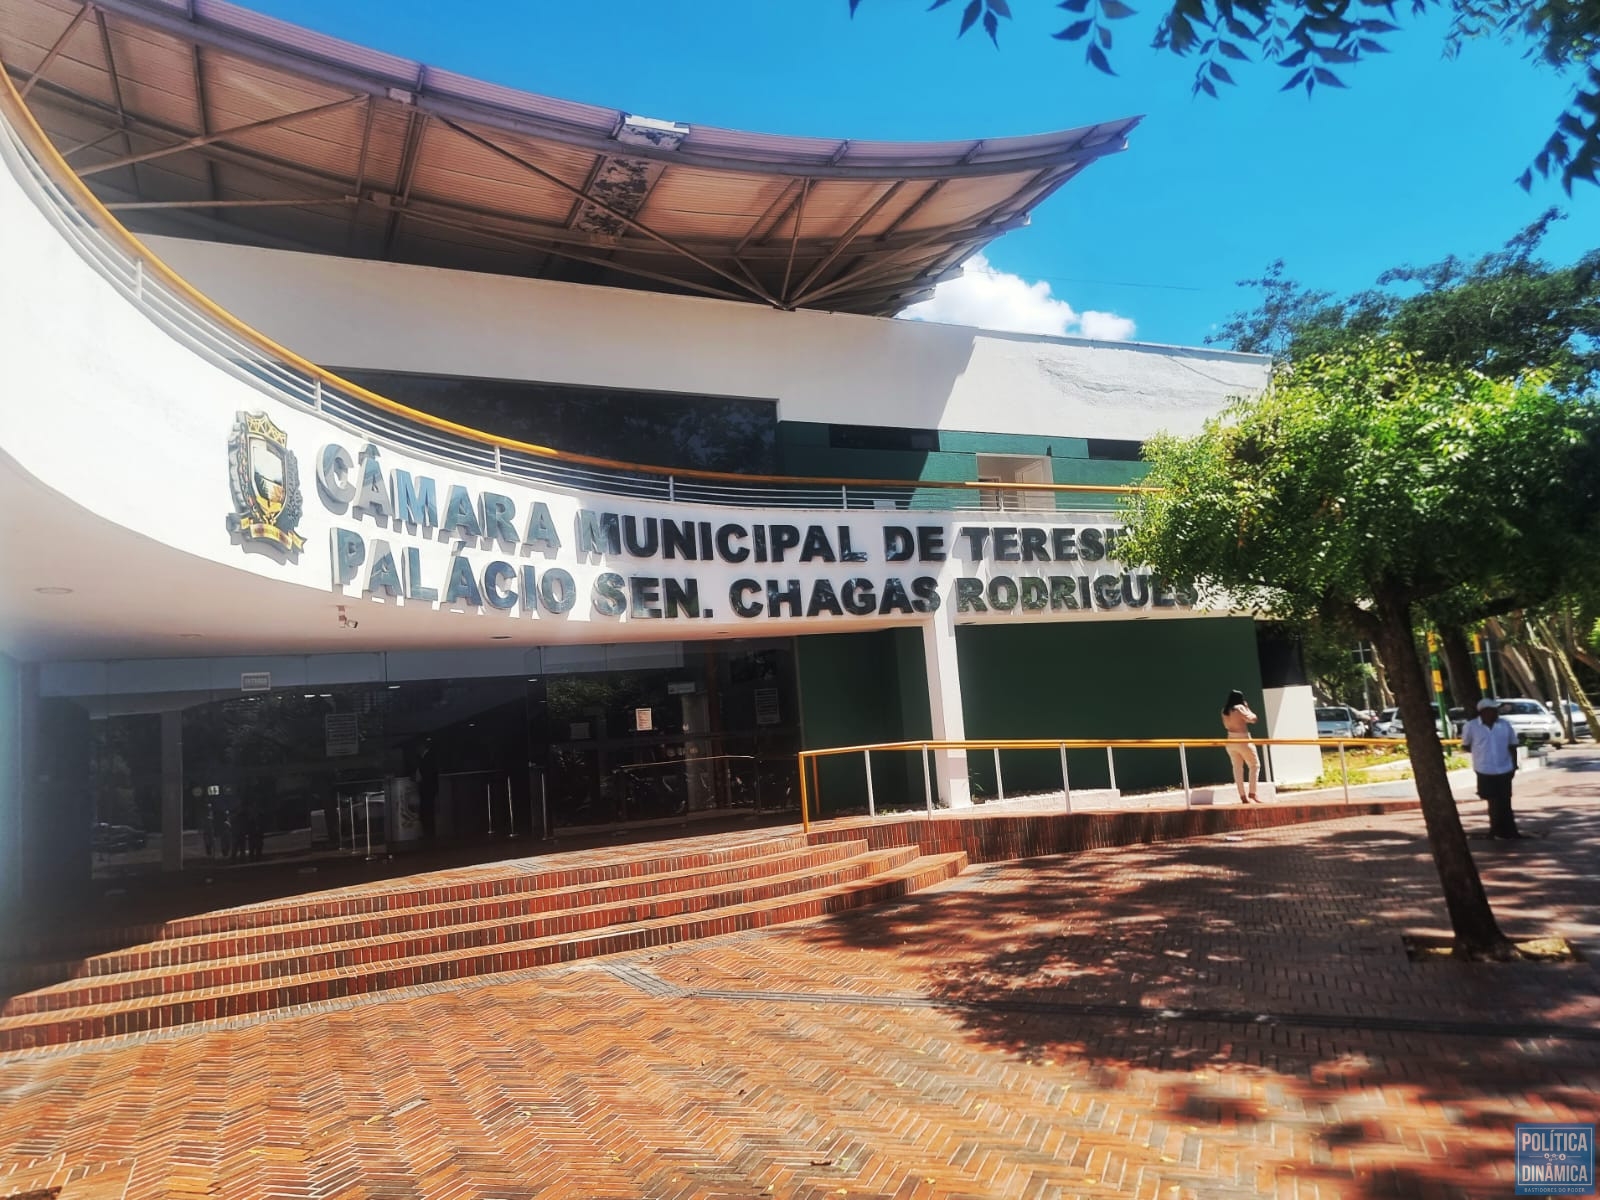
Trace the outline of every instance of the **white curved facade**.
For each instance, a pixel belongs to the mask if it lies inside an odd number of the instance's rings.
[[[131,695],[159,675],[172,696],[217,696],[276,669],[279,684],[559,670],[558,648],[916,630],[929,737],[958,740],[967,732],[959,626],[1049,629],[1191,617],[1198,632],[1218,618],[1114,558],[1115,521],[1103,510],[947,511],[946,493],[837,486],[740,491],[732,482],[568,470],[566,485],[527,477],[515,453],[440,436],[425,426],[341,402],[160,280],[65,206],[23,138],[6,129],[0,178],[0,257],[13,284],[0,292],[7,400],[0,408],[0,531],[11,568],[0,590],[0,649],[5,657],[7,778],[11,864],[30,837],[30,742],[39,698]],[[159,251],[227,309],[310,358],[349,367],[770,398],[782,419],[1011,435],[1141,439],[1163,429],[1189,432],[1231,396],[1261,386],[1267,364],[1250,356],[1001,334],[162,239]],[[164,719],[163,864],[182,865],[185,785],[176,721]],[[937,787],[946,804],[967,802],[968,766],[959,752],[940,752]]]

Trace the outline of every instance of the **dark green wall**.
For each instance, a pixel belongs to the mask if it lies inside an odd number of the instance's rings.
[[[1259,712],[1262,702],[1254,625],[1248,617],[1163,620],[963,626],[956,631],[967,738],[1088,738],[1221,737],[1220,708],[1228,690],[1238,687]],[[1176,750],[1123,750],[1116,754],[1118,785],[1126,791],[1178,786],[1182,778]],[[1057,752],[1008,752],[1002,758],[1007,794],[1061,787]],[[1074,788],[1107,786],[1105,751],[1071,751],[1068,766]],[[1232,779],[1225,755],[1219,748],[1189,752],[1191,780],[1195,785]],[[994,795],[993,755],[977,751],[970,760],[975,795]]]
[[[1237,686],[1259,712],[1263,704],[1254,624],[1249,618],[1199,618],[962,626],[956,632],[967,738],[1111,739],[1222,736],[1220,708],[1227,691]],[[920,627],[887,631],[806,636],[795,639],[805,747],[812,748],[920,739],[931,733]],[[874,757],[874,788],[880,808],[920,806],[924,794],[921,768],[914,753],[884,752]],[[1177,786],[1182,778],[1176,750],[1121,750],[1116,755],[1118,785],[1127,792]],[[865,808],[861,757],[855,755],[820,760],[822,811]],[[1002,761],[1007,793],[1060,789],[1059,753],[1049,751],[1003,752]],[[1106,787],[1108,780],[1104,750],[1070,751],[1069,766],[1073,788]],[[1226,756],[1219,748],[1189,751],[1191,783],[1221,783],[1231,778]],[[995,795],[992,752],[976,751],[970,755],[970,778],[977,799]]]
[[[1139,481],[1148,469],[1143,462],[1089,459],[1087,439],[946,431],[929,431],[936,439],[937,449],[924,451],[838,448],[831,445],[828,424],[785,421],[778,424],[777,440],[778,471],[783,474],[859,478],[949,480],[977,480],[977,454],[1007,454],[1049,456],[1054,483],[1125,485]],[[1110,497],[1084,496],[1060,496],[1058,506],[1065,508],[1111,508],[1115,502]]]
[[[851,634],[810,635],[795,639],[803,724],[803,746],[810,748],[899,741],[929,736],[931,728],[920,628],[908,628]],[[873,765],[875,798],[881,807],[902,807],[920,801],[923,794],[922,775],[913,753],[885,753],[877,755]],[[866,808],[862,758],[858,755],[818,760],[823,810]]]

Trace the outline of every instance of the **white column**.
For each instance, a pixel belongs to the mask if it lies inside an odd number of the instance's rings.
[[[933,739],[959,741],[966,738],[954,624],[947,608],[942,608],[922,628],[932,733]],[[966,752],[962,750],[940,750],[932,753],[935,785],[940,802],[948,808],[971,806]]]
[[[1267,688],[1263,690],[1264,713],[1267,736],[1281,738],[1317,738],[1313,693],[1309,686],[1300,685],[1280,688]],[[1315,746],[1276,746],[1271,748],[1275,783],[1298,783],[1314,781],[1320,774],[1322,767],[1321,750]]]

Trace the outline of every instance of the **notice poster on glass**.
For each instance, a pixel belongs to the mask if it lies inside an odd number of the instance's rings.
[[[754,694],[757,725],[775,725],[782,722],[778,689],[768,688],[757,688]]]
[[[635,708],[635,731],[640,732],[648,732],[653,730],[653,710],[647,707]]]
[[[359,728],[357,715],[353,713],[329,713],[324,715],[325,753],[327,757],[351,756],[359,754]]]

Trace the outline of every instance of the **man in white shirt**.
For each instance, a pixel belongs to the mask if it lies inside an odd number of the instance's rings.
[[[1474,770],[1477,776],[1477,795],[1488,803],[1491,836],[1498,838],[1519,838],[1512,806],[1512,781],[1517,768],[1517,734],[1509,723],[1500,719],[1497,701],[1485,698],[1478,702],[1478,717],[1462,728],[1461,747],[1470,751]]]

